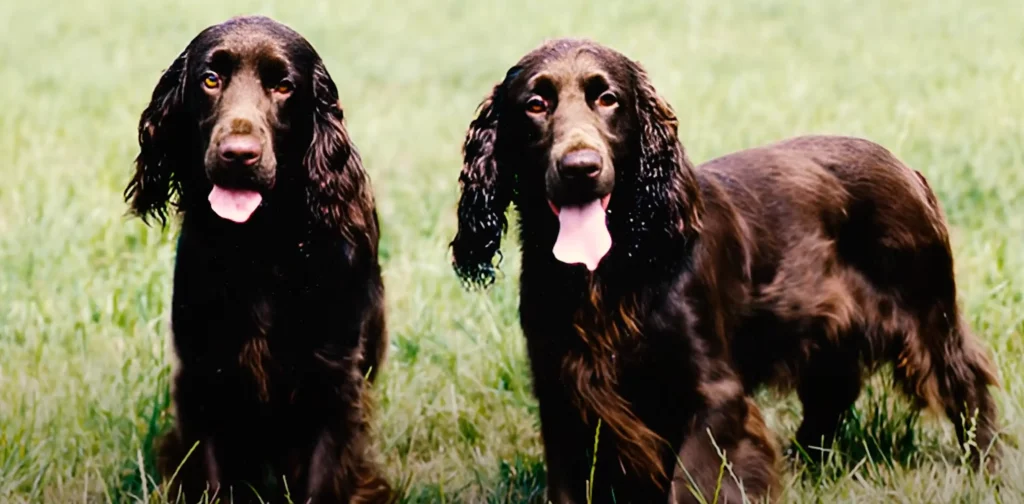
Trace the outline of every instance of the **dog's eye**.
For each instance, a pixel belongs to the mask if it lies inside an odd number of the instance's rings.
[[[542,98],[538,96],[532,96],[527,102],[527,111],[531,113],[537,114],[542,113],[546,111],[548,106],[546,101]]]
[[[211,89],[217,89],[220,85],[220,79],[218,75],[213,72],[206,72],[203,77],[203,84],[206,88]]]
[[[615,94],[610,92],[605,92],[598,98],[598,102],[601,106],[606,107],[610,107],[614,105],[618,102],[617,98]]]
[[[287,80],[282,80],[274,87],[274,91],[280,94],[286,95],[291,93],[294,89],[294,85],[291,81]]]

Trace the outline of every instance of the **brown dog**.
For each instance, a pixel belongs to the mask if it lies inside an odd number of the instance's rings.
[[[774,496],[778,488],[775,451],[758,410],[745,396],[761,383],[796,387],[806,412],[797,439],[806,445],[828,444],[842,414],[858,396],[865,370],[891,361],[899,385],[919,403],[941,407],[960,428],[960,417],[977,413],[977,442],[985,450],[993,439],[994,407],[986,386],[995,383],[993,368],[958,314],[950,248],[943,216],[923,177],[871,142],[851,138],[804,137],[723,157],[694,169],[679,142],[675,112],[658,95],[639,65],[609,48],[585,40],[550,41],[522,58],[484,101],[466,137],[458,233],[452,244],[456,272],[469,283],[486,286],[494,279],[493,259],[506,226],[505,209],[512,202],[518,210],[522,260],[520,311],[539,403],[549,476],[549,497],[557,502],[582,502],[590,490],[596,502],[694,501],[688,487],[695,486],[708,498],[716,492],[724,452],[740,485],[727,473],[720,493],[730,502]],[[588,486],[597,421],[602,422],[594,481]]]
[[[286,485],[293,502],[335,503],[389,500],[390,491],[369,455],[367,388],[385,357],[384,293],[377,253],[379,229],[371,186],[343,123],[336,87],[314,48],[296,32],[266,17],[235,18],[200,32],[161,77],[140,120],[137,170],[125,193],[135,214],[164,221],[172,195],[182,219],[175,266],[172,315],[175,349],[179,362],[174,381],[175,429],[165,438],[160,455],[165,478],[181,469],[171,487],[174,495],[183,490],[187,502],[197,502],[204,490],[234,502],[257,502],[257,497],[278,502]],[[183,463],[183,456],[195,445],[197,450]]]

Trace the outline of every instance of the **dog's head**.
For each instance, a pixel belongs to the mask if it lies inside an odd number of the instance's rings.
[[[220,217],[237,222],[246,222],[268,195],[273,195],[279,186],[304,186],[309,206],[320,210],[350,192],[362,192],[363,169],[344,129],[335,86],[316,51],[306,39],[288,27],[266,17],[238,17],[201,31],[160,78],[139,124],[140,153],[136,160],[136,173],[125,192],[135,214],[165,220],[167,204],[176,192],[184,210],[206,204]],[[338,213],[328,208],[322,214]]]
[[[544,232],[523,239],[545,239],[558,261],[583,264],[593,271],[614,246],[635,261],[653,261],[654,249],[698,230],[700,201],[693,171],[676,136],[677,121],[671,107],[658,96],[641,66],[612,49],[584,40],[563,39],[549,42],[523,57],[485,99],[466,136],[458,233],[452,245],[457,273],[474,283],[489,283],[494,277],[492,261],[506,225],[504,213],[509,203],[515,201],[525,224],[558,229],[548,237]]]

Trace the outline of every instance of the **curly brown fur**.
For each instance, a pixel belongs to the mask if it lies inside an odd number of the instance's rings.
[[[298,33],[266,17],[235,18],[201,31],[162,75],[140,120],[136,174],[124,192],[134,214],[166,223],[170,204],[182,221],[175,266],[172,308],[173,341],[178,360],[173,387],[176,426],[161,442],[160,465],[165,479],[181,466],[177,479],[169,482],[172,497],[182,491],[190,503],[207,491],[242,502],[257,500],[250,486],[264,499],[278,500],[286,483],[293,502],[380,502],[390,499],[390,489],[378,473],[369,445],[369,387],[383,361],[387,347],[382,279],[377,256],[379,229],[370,183],[344,125],[336,87],[313,47]],[[261,195],[259,206],[243,220],[222,218],[211,198],[215,187]]]
[[[723,319],[733,308],[725,294],[737,282],[732,243],[721,243],[709,250],[700,240],[705,204],[696,175],[676,137],[677,118],[669,105],[661,99],[638,64],[605,47],[585,41],[557,39],[524,56],[484,102],[467,135],[457,235],[452,244],[456,271],[470,284],[488,285],[493,279],[506,206],[513,202],[518,210],[523,262],[520,308],[540,411],[548,470],[548,497],[557,502],[585,502],[597,421],[602,422],[592,491],[594,502],[695,501],[692,493],[678,491],[675,472],[681,462],[703,483],[716,476],[719,465],[702,463],[719,457],[708,437],[708,430],[744,479],[742,486],[749,497],[770,497],[778,492],[777,449],[729,363]],[[560,224],[552,209],[608,194],[607,225],[615,241],[596,272],[557,261],[551,253]],[[592,161],[586,177],[575,176],[581,151]],[[727,495],[739,495],[740,484],[726,480]],[[539,113],[527,109],[538,95],[544,99]],[[616,94],[600,107],[595,100],[606,92]]]
[[[677,121],[671,107],[658,96],[641,67],[615,51],[588,41],[563,39],[548,42],[520,59],[484,102],[466,137],[458,233],[452,243],[455,271],[469,284],[487,286],[493,279],[508,203],[516,206],[522,257],[520,315],[531,363],[549,472],[549,497],[559,502],[584,500],[597,418],[603,424],[593,498],[646,502],[692,499],[687,484],[704,489],[717,477],[717,458],[706,429],[731,461],[747,497],[773,496],[778,488],[775,448],[756,407],[746,397],[762,384],[796,388],[806,411],[796,439],[806,447],[829,444],[842,413],[853,404],[869,371],[892,362],[899,387],[921,405],[941,408],[954,422],[962,442],[966,436],[960,416],[977,417],[976,439],[980,449],[994,455],[995,407],[987,387],[996,383],[994,367],[958,312],[947,226],[925,178],[872,142],[847,137],[806,136],[732,154],[693,168],[676,136]],[[595,267],[557,260],[553,251],[565,207],[601,200],[611,245]],[[740,487],[726,480],[725,496],[737,496]]]
[[[896,383],[919,407],[928,406],[945,413],[954,424],[961,444],[965,439],[975,420],[977,449],[971,451],[975,465],[987,453],[991,469],[997,460],[995,405],[988,388],[997,384],[995,369],[959,312],[950,244],[944,216],[923,175],[909,168],[878,144],[855,138],[815,136],[796,138],[722,157],[698,167],[714,182],[730,189],[735,207],[752,232],[751,255],[752,283],[747,290],[748,315],[739,325],[733,338],[733,357],[743,373],[748,391],[763,383],[796,388],[806,412],[796,440],[805,447],[829,446],[841,416],[856,400],[863,380],[880,365],[893,364]]]

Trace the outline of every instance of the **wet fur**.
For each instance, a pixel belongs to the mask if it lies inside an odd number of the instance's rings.
[[[172,325],[177,362],[173,387],[176,426],[162,441],[159,451],[161,473],[168,479],[197,442],[171,486],[172,496],[182,491],[191,503],[206,492],[239,502],[256,502],[249,485],[264,499],[279,500],[285,478],[294,502],[380,502],[389,499],[389,485],[380,477],[369,447],[370,398],[367,391],[385,357],[384,291],[377,256],[379,228],[370,184],[346,130],[335,86],[314,49],[300,35],[266,17],[236,18],[202,31],[163,74],[140,121],[136,174],[124,192],[134,214],[164,223],[172,204],[182,220],[174,273]],[[200,61],[215,47],[252,51],[252,44],[285,57],[299,73],[287,128],[272,122],[277,181],[249,221],[241,225],[216,217],[205,199],[212,186],[204,174],[203,154],[209,137],[201,125],[215,123],[217,113],[197,93]]]
[[[594,435],[599,419],[601,428],[593,492],[593,502],[622,502],[695,501],[689,488],[693,484],[709,498],[715,490],[720,461],[707,431],[732,462],[748,497],[768,497],[778,492],[777,450],[754,404],[745,397],[742,382],[729,363],[725,324],[729,319],[729,290],[737,283],[732,234],[711,249],[701,245],[703,202],[696,175],[676,137],[676,120],[672,109],[660,98],[639,65],[606,48],[582,41],[552,41],[524,57],[485,101],[467,133],[457,236],[452,243],[455,269],[468,283],[487,286],[494,278],[493,256],[497,253],[508,203],[518,208],[522,255],[520,310],[540,411],[548,472],[548,497],[556,502],[585,502]],[[621,151],[615,165],[615,183],[609,208],[609,228],[615,243],[596,273],[557,262],[551,254],[558,223],[548,206],[543,170],[522,161],[525,132],[518,130],[508,91],[515,79],[558,64],[579,52],[590,54],[628,96],[621,97],[629,120],[619,123],[622,146],[605,148],[603,152]],[[725,480],[723,494],[736,503],[741,486]]]
[[[875,143],[855,138],[807,136],[732,154],[693,168],[679,142],[674,111],[655,92],[642,68],[613,50],[584,40],[550,41],[522,58],[484,101],[466,136],[458,232],[452,244],[455,271],[471,286],[491,284],[508,204],[517,206],[521,247],[520,310],[541,417],[551,499],[557,502],[584,502],[596,423],[602,421],[594,491],[595,502],[617,502],[693,501],[686,484],[694,482],[707,497],[714,492],[720,461],[706,431],[726,454],[748,497],[777,496],[776,448],[749,394],[763,384],[797,389],[805,411],[797,440],[806,446],[828,445],[841,414],[853,404],[867,375],[881,364],[893,363],[898,386],[919,405],[937,407],[953,420],[963,441],[962,415],[977,416],[976,441],[987,452],[996,432],[995,407],[987,387],[996,383],[994,368],[958,311],[947,227],[935,197],[924,178]],[[630,119],[618,134],[629,138],[626,156],[615,161],[615,185],[606,217],[614,245],[595,272],[556,261],[551,252],[559,223],[545,202],[545,183],[524,153],[527,138],[510,93],[520,76],[540,71],[583,52],[596,56],[600,66],[633,91]],[[725,476],[723,494],[735,503],[741,488]]]

